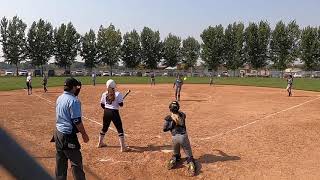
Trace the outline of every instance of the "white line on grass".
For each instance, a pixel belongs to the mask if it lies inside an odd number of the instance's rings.
[[[220,133],[216,135],[203,138],[195,138],[193,139],[205,140],[209,140],[217,137],[220,136],[227,134],[229,134],[229,133],[237,130],[240,129],[244,128],[248,126],[256,123],[264,119],[268,118],[272,116],[274,116],[283,112],[288,111],[295,108],[299,107],[310,102],[314,101],[318,99],[320,99],[320,97],[310,100],[307,101],[291,107],[275,112],[266,116],[260,118],[254,121],[241,126],[235,128],[222,133]]]

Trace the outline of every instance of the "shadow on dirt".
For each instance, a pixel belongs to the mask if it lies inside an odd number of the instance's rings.
[[[239,160],[242,159],[238,156],[231,156],[227,154],[220,150],[213,150],[218,153],[216,154],[218,155],[214,154],[207,154],[201,155],[197,160],[196,158],[196,163],[197,169],[196,176],[200,174],[202,171],[201,172],[202,166],[202,164],[209,164],[218,162],[231,161]]]
[[[87,166],[86,165],[82,165],[84,166],[84,170],[88,179],[102,180],[104,178],[101,178]]]
[[[217,154],[219,155],[211,154],[207,154],[201,155],[198,159],[199,162],[205,164],[213,163],[217,162],[232,161],[236,160],[240,160],[241,158],[237,156],[231,156],[227,154],[220,150],[213,150],[219,153]]]

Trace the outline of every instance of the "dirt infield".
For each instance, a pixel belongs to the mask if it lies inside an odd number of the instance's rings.
[[[199,170],[195,179],[318,179],[320,175],[319,169],[320,165],[320,93],[300,91],[293,91],[293,97],[287,97],[284,89],[229,86],[185,85],[182,90],[181,108],[187,115],[187,129]],[[168,171],[165,167],[167,160],[171,157],[170,146],[171,139],[170,134],[162,132],[163,119],[168,113],[168,105],[175,95],[171,84],[152,87],[148,85],[117,85],[120,91],[125,92],[128,88],[132,91],[125,101],[125,106],[121,112],[128,145],[132,148],[132,152],[120,153],[117,135],[112,129],[108,131],[106,138],[107,147],[99,149],[96,146],[102,121],[102,110],[99,103],[101,93],[105,90],[105,86],[84,86],[80,95],[84,117],[84,123],[90,138],[89,144],[82,143],[82,150],[84,161],[84,168],[88,179],[192,179],[184,175],[187,168],[182,165],[176,169]],[[54,102],[61,93],[61,87],[49,88],[49,93],[44,94],[41,89],[35,89],[33,95],[27,97],[25,91],[21,90],[5,92],[0,92],[1,126],[8,130],[17,140],[26,149],[54,176],[55,154],[54,144],[49,143],[55,125],[55,111]],[[10,179],[10,177],[4,170],[0,170],[0,179]],[[72,179],[70,170],[68,174]]]

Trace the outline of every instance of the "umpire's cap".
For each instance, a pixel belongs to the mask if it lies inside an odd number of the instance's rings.
[[[71,88],[75,86],[81,86],[81,82],[74,78],[67,78],[65,81],[64,86]]]

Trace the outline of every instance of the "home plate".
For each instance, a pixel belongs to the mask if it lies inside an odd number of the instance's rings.
[[[109,158],[110,159],[100,159],[101,162],[113,162],[113,160]]]
[[[170,153],[174,151],[172,150],[168,150],[165,149],[161,150],[161,152],[168,153]]]

